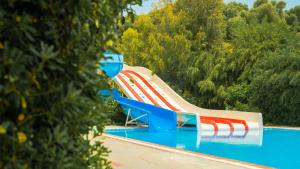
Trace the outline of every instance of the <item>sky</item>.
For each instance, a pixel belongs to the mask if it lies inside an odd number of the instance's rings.
[[[152,10],[152,4],[158,2],[158,0],[143,0],[143,2],[142,6],[134,6],[133,9],[135,10],[137,14],[145,14]],[[300,0],[284,0],[287,4],[286,8],[289,9],[297,5],[300,5]],[[246,4],[250,7],[252,7],[253,4],[255,0],[224,0],[225,4],[226,3],[233,1],[240,2]]]

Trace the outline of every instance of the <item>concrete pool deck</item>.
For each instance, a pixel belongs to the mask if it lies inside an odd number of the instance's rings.
[[[241,166],[236,166],[199,158],[189,156],[165,151],[147,147],[117,140],[110,138],[106,137],[102,140],[105,146],[109,148],[112,152],[110,153],[109,160],[111,160],[113,168],[118,169],[142,169],[140,168],[147,169],[180,169],[184,168],[193,169],[203,169],[207,168],[214,169],[241,169]]]
[[[206,155],[199,153],[195,153],[179,149],[147,143],[140,142],[135,140],[125,139],[107,134],[103,134],[102,136],[95,138],[98,140],[100,139],[104,144],[107,147],[111,150],[109,157],[109,159],[112,163],[113,168],[118,169],[179,169],[183,168],[196,169],[239,169],[250,168],[254,169],[261,168],[269,168],[263,166],[227,159]]]

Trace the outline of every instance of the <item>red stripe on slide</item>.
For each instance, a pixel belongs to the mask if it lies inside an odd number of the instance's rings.
[[[140,89],[147,98],[151,100],[151,101],[154,105],[162,107],[152,98],[152,97],[148,92],[144,90],[144,88],[131,76],[128,72],[124,72],[122,73],[128,77],[128,78],[133,80],[135,85]]]
[[[215,136],[218,131],[219,130],[217,125],[213,120],[203,119],[200,117],[200,122],[205,124],[209,124],[213,125],[215,134],[214,134]]]
[[[160,100],[161,98],[161,102],[162,100],[170,109],[174,111],[178,111],[178,109],[177,109],[172,105],[164,98],[162,96],[158,91],[157,93],[157,90],[153,88],[149,82],[142,77],[142,76],[135,72],[130,70],[124,70],[121,72],[126,72],[134,74],[136,76],[142,80],[145,84],[152,92],[156,94],[157,98],[158,96]]]
[[[249,128],[247,124],[244,120],[234,119],[228,118],[212,117],[205,116],[201,116],[200,120],[201,119],[203,119],[215,121],[217,123],[221,123],[226,124],[230,123],[231,127],[230,128],[234,129],[232,123],[234,123],[243,124],[245,128],[245,130],[249,130]]]
[[[130,91],[138,100],[139,101],[143,102],[143,100],[134,90],[125,80],[122,76],[118,75],[117,76],[125,85]]]

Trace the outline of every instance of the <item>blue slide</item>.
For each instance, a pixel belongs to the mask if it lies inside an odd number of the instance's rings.
[[[176,113],[173,111],[156,106],[142,102],[130,99],[120,96],[119,92],[115,88],[112,95],[114,99],[120,104],[126,113],[130,108],[130,112],[133,117],[137,117],[144,116],[141,118],[137,119],[138,121],[148,125],[149,131],[168,131],[176,129],[177,124],[177,120]],[[105,59],[100,61],[99,64],[100,64],[99,69],[105,72],[108,76],[112,78],[118,74],[122,70],[123,66],[123,56],[119,54],[109,53],[104,53]]]
[[[148,126],[149,131],[165,131],[172,130],[176,129],[177,121],[176,117],[176,113],[173,111],[156,106],[142,102],[137,101],[133,100],[120,96],[118,91],[115,88],[113,91],[113,98],[120,104],[121,104],[123,109],[126,110],[131,109],[131,113],[133,117],[137,117],[141,115],[146,114],[147,115],[142,118],[139,121],[149,125]]]

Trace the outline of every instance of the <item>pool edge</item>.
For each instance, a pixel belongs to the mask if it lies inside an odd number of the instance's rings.
[[[266,166],[256,164],[242,161],[216,156],[200,153],[187,150],[180,149],[152,143],[147,142],[133,139],[127,138],[122,137],[113,135],[112,134],[102,133],[101,137],[102,136],[121,141],[132,143],[134,144],[152,148],[164,151],[175,153],[192,156],[195,157],[203,158],[209,160],[215,161],[232,165],[236,166],[243,167],[251,169],[274,169],[274,168]]]
[[[300,129],[300,127],[296,127],[282,126],[265,126],[262,128],[267,129],[277,129],[290,130],[294,130],[299,131]]]

